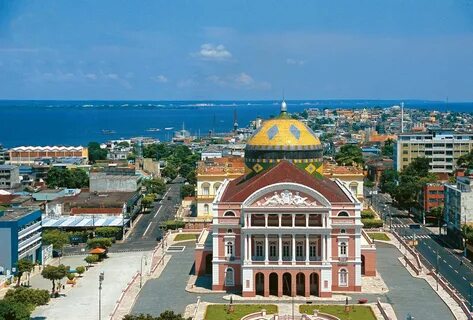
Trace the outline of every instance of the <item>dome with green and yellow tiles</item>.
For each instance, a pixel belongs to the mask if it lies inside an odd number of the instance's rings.
[[[287,160],[314,176],[321,176],[322,172],[322,146],[319,140],[312,130],[301,121],[291,118],[287,111],[287,105],[284,100],[281,105],[281,112],[278,117],[266,121],[256,131],[248,141],[245,150],[245,161],[248,171],[255,173],[261,172],[282,160]]]

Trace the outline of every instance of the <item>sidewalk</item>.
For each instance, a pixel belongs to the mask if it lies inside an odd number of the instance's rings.
[[[144,254],[150,255],[150,252],[145,253],[141,252],[128,252],[126,253],[114,253],[109,255],[109,258],[98,264],[86,271],[83,277],[79,279],[75,287],[69,286],[62,297],[53,299],[48,305],[39,307],[32,313],[32,319],[38,319],[59,320],[66,319],[71,320],[94,319],[98,319],[98,302],[99,298],[98,281],[100,272],[104,272],[105,276],[102,286],[101,296],[102,300],[101,319],[108,319],[116,302],[126,284],[137,271],[140,270],[141,262]],[[79,265],[86,265],[83,260],[84,256],[68,256],[62,258],[61,263],[75,267]],[[51,282],[37,275],[32,283],[33,287],[43,288],[51,290]]]

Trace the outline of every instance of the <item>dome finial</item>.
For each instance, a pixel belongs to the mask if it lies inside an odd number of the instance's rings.
[[[287,113],[287,104],[285,100],[284,90],[283,89],[282,99],[283,97],[281,105],[281,113],[283,114]]]

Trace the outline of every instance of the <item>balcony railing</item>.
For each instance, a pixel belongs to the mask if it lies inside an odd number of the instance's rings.
[[[40,229],[41,227],[41,221],[37,221],[39,222],[33,224],[22,230],[18,232],[18,235],[19,239],[20,239],[30,233]]]
[[[34,235],[33,236],[23,240],[18,243],[18,249],[19,253],[21,251],[36,241],[41,239],[41,233],[38,233]]]

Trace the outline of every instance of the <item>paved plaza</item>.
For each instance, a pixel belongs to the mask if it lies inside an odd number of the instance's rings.
[[[52,299],[48,305],[39,307],[33,312],[32,319],[38,319],[59,320],[66,319],[71,320],[98,319],[98,283],[99,273],[103,271],[105,275],[102,292],[102,319],[108,319],[122,290],[131,278],[140,268],[141,260],[144,254],[150,255],[150,253],[138,252],[129,252],[125,253],[114,253],[109,255],[109,258],[89,269],[84,275],[84,277],[79,279],[75,287],[66,289],[63,297]],[[70,265],[72,269],[80,265],[85,265],[84,259],[84,255],[80,256],[69,256],[62,259],[61,264]],[[38,275],[31,279],[31,285],[35,288],[42,288],[51,291],[51,282]]]

